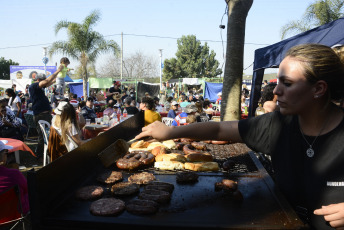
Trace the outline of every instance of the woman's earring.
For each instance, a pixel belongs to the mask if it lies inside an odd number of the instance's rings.
[[[315,95],[314,98],[319,98],[320,96],[319,95]]]

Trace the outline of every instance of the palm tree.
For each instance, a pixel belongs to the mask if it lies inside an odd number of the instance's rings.
[[[281,30],[281,38],[284,39],[289,32],[304,32],[311,29],[333,21],[338,19],[344,16],[343,12],[344,0],[317,0],[316,2],[309,5],[306,10],[305,14],[301,20],[292,21],[283,26]]]
[[[228,7],[227,37],[226,59],[225,66],[221,106],[221,120],[239,120],[241,111],[240,106],[241,91],[243,71],[243,61],[244,49],[245,33],[246,19],[249,11],[253,3],[253,0],[225,0]]]
[[[104,39],[103,35],[93,30],[93,26],[99,21],[100,17],[100,12],[96,10],[89,15],[85,18],[82,24],[67,21],[63,20],[58,22],[55,26],[55,35],[63,28],[67,29],[68,41],[58,41],[53,43],[49,50],[50,57],[54,54],[60,52],[73,58],[79,61],[82,67],[83,91],[84,98],[88,97],[87,96],[87,81],[88,83],[87,65],[90,63],[94,63],[99,55],[105,52],[112,51],[116,55],[118,54],[120,49],[118,45],[115,41],[111,40],[108,41]]]

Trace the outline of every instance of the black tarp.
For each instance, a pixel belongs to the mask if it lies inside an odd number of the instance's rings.
[[[283,59],[286,52],[292,47],[299,44],[314,43],[326,45],[330,47],[337,44],[344,44],[344,18],[341,18],[330,23],[320,26],[308,31],[299,34],[295,36],[269,46],[259,49],[255,51],[253,79],[251,93],[249,111],[249,116],[254,116],[254,112],[258,104],[258,101],[260,97],[261,86],[264,74],[264,68],[278,68],[279,64]]]
[[[140,99],[145,96],[145,93],[148,92],[151,97],[158,96],[160,91],[160,85],[147,84],[147,83],[138,82],[137,89],[137,98]]]

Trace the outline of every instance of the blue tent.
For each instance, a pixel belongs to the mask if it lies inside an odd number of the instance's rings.
[[[337,44],[344,44],[344,18],[341,18],[330,23],[326,24],[305,32],[299,34],[295,36],[269,46],[259,49],[255,51],[253,79],[250,99],[249,116],[252,116],[258,104],[258,101],[260,97],[261,86],[264,74],[264,68],[277,68],[284,57],[286,52],[292,47],[299,44],[316,43],[326,45],[330,47]]]
[[[224,83],[215,83],[205,82],[205,91],[204,98],[208,98],[212,103],[215,103],[218,98],[218,95],[216,95],[220,92],[222,92],[223,84]]]
[[[67,74],[65,78],[64,77],[65,82],[73,82],[73,81]]]

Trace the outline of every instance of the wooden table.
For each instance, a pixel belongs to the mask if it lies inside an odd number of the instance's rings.
[[[20,161],[19,150],[30,152],[35,158],[36,156],[33,152],[25,143],[21,141],[16,139],[6,138],[0,138],[0,140],[4,140],[8,141],[6,145],[12,146],[13,148],[8,150],[9,154],[10,152],[14,152],[15,154],[16,163],[19,164],[20,164]]]

